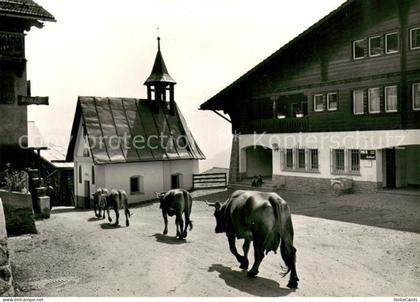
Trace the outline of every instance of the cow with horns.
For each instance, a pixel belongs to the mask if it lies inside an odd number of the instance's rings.
[[[247,256],[250,246],[250,242],[253,241],[255,261],[251,269],[248,273],[248,277],[255,277],[258,273],[259,267],[264,257],[264,253],[272,251],[276,253],[280,244],[280,253],[288,269],[281,275],[285,276],[290,272],[290,278],[287,286],[290,288],[297,288],[299,279],[296,272],[295,261],[296,263],[296,250],[293,244],[293,238],[294,234],[290,210],[286,202],[278,194],[274,193],[238,190],[234,192],[228,200],[223,204],[219,202],[213,203],[205,202],[210,206],[215,207],[214,215],[216,219],[215,233],[226,233],[228,239],[230,250],[240,264],[240,268],[244,269],[248,269],[249,263]],[[238,253],[235,242],[236,238],[245,240],[243,246],[243,256]]]
[[[185,190],[181,189],[172,189],[165,193],[155,193],[160,202],[160,208],[162,211],[165,226],[164,229],[163,234],[167,235],[168,231],[168,220],[167,216],[175,216],[176,230],[176,236],[181,240],[187,237],[187,227],[192,231],[193,225],[190,219],[192,206],[192,199],[190,193]],[[185,228],[184,225],[184,221],[182,215],[184,215],[185,219]]]

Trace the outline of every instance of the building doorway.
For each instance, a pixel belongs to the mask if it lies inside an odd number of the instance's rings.
[[[88,181],[84,181],[84,207],[88,209],[89,207],[90,209],[90,182]]]
[[[268,148],[261,146],[251,146],[246,149],[245,153],[246,159],[246,177],[251,177],[260,175],[264,177],[272,177],[272,150]]]
[[[386,187],[389,188],[396,188],[396,153],[394,148],[390,149],[386,149],[386,155],[385,153],[386,163]]]

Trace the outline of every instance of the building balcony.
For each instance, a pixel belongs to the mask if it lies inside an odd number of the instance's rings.
[[[25,35],[21,33],[0,32],[0,59],[24,59],[25,55],[25,40],[24,42]]]
[[[253,120],[252,123],[252,128],[257,132],[267,132],[271,133],[276,132],[284,133],[299,132],[304,132],[309,131],[309,121],[307,116],[302,117],[297,117],[277,118]]]

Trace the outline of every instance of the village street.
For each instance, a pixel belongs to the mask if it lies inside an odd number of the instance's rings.
[[[280,277],[282,261],[280,255],[271,253],[262,262],[259,276],[255,279],[248,279],[230,253],[225,236],[214,232],[213,210],[200,201],[194,201],[192,215],[194,227],[185,242],[174,239],[175,227],[173,217],[169,223],[169,236],[162,236],[163,220],[157,203],[133,208],[130,227],[113,228],[104,220],[94,219],[93,212],[63,208],[54,209],[50,219],[37,221],[38,235],[9,238],[9,243],[17,294],[23,296],[287,296],[419,296],[420,262],[420,227],[417,215],[420,205],[418,197],[382,194],[346,195],[338,197],[289,193],[281,193],[291,206],[295,231],[295,245],[297,249],[297,268],[300,279],[299,287],[295,292],[286,287],[289,275],[284,280]],[[207,197],[211,201],[227,197],[227,191]],[[240,242],[237,248],[242,252]]]

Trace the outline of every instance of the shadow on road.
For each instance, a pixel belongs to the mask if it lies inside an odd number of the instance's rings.
[[[231,287],[255,296],[267,297],[271,297],[286,296],[295,290],[293,290],[286,288],[281,288],[279,283],[273,280],[268,279],[260,277],[255,278],[251,278],[247,277],[247,271],[237,271],[233,270],[229,267],[219,264],[213,264],[209,267],[208,272],[218,272],[220,278],[224,280],[226,284]]]
[[[120,225],[116,225],[112,223],[103,223],[99,225],[101,226],[100,227],[103,229],[107,230],[118,229],[122,227]]]
[[[92,217],[86,220],[89,222],[98,221],[104,220],[103,219],[105,218]]]
[[[157,242],[162,243],[170,244],[175,245],[185,244],[188,243],[185,239],[181,240],[174,236],[169,236],[157,233],[151,236],[155,237]]]

